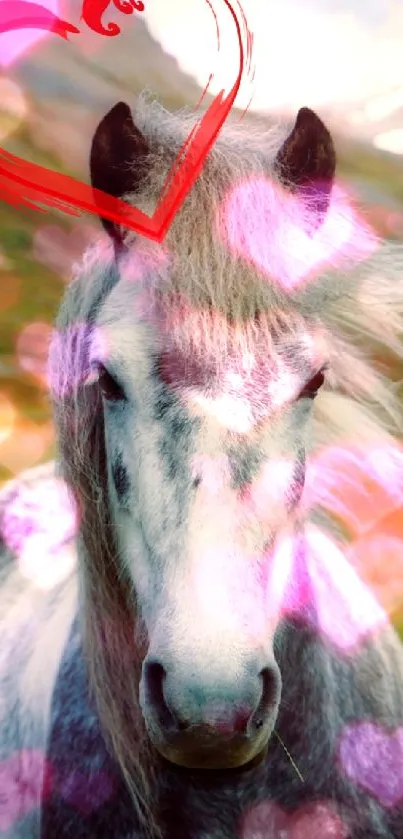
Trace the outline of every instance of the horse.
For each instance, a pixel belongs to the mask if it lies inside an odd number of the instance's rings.
[[[366,492],[363,478],[371,469],[397,503],[402,492],[401,409],[398,392],[381,366],[380,347],[398,364],[403,357],[403,246],[379,239],[336,177],[336,152],[331,133],[314,110],[301,108],[293,125],[256,125],[228,120],[160,243],[107,218],[100,190],[151,214],[196,116],[187,112],[170,113],[143,94],[132,108],[120,101],[102,119],[92,137],[89,169],[101,225],[100,236],[74,268],[56,323],[49,351],[49,385],[58,440],[57,462],[21,476],[3,489],[1,500],[1,704],[0,826],[6,839],[303,839],[396,839],[403,834],[403,648],[385,610],[359,571],[344,514],[353,513],[348,493],[339,491],[339,479],[347,463],[348,492]],[[32,556],[42,567],[40,579],[33,574]]]

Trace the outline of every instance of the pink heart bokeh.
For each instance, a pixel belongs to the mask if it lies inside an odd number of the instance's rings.
[[[216,221],[219,235],[235,256],[250,262],[266,277],[288,292],[313,279],[328,266],[336,264],[340,268],[344,265],[367,258],[377,246],[372,230],[363,220],[359,219],[345,190],[338,183],[333,186],[331,203],[323,224],[312,234],[308,226],[309,216],[301,200],[284,190],[281,185],[260,176],[255,176],[233,188],[227,195],[219,209]]]
[[[241,839],[283,839],[309,839],[319,837],[323,839],[348,839],[350,834],[348,829],[337,813],[333,804],[329,802],[316,802],[300,807],[292,813],[286,813],[275,801],[263,801],[249,811],[244,818],[240,833]]]
[[[80,260],[84,251],[99,237],[97,226],[89,224],[74,225],[73,230],[67,231],[55,224],[41,226],[35,232],[33,238],[33,254],[34,258],[56,273],[66,282],[70,281],[74,262]]]
[[[347,727],[343,732],[339,746],[339,757],[342,768],[349,778],[375,796],[384,807],[392,808],[403,802],[403,727],[399,727],[394,731],[387,732],[380,726],[367,721]]]
[[[0,833],[7,832],[19,819],[23,818],[38,805],[41,794],[48,794],[50,787],[50,777],[49,768],[46,764],[43,753],[37,750],[24,750],[14,753],[6,760],[0,763]]]
[[[276,610],[284,615],[296,613],[301,614],[308,623],[313,619],[310,615],[309,605],[313,600],[315,617],[323,640],[337,648],[339,652],[347,656],[352,654],[366,638],[380,630],[387,622],[387,616],[370,589],[361,579],[343,552],[330,536],[310,524],[305,530],[305,550],[302,556],[295,549],[295,537],[288,537],[279,541],[270,570],[271,580],[270,596],[276,604]]]

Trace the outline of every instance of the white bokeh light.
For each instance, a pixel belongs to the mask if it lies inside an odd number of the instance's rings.
[[[243,0],[241,5],[254,36],[253,59],[256,69],[254,85],[244,81],[235,104],[244,109],[253,95],[250,110],[265,110],[272,109],[293,110],[304,104],[316,107],[332,104],[357,102],[368,96],[390,94],[390,88],[403,83],[403,8],[400,2],[390,2],[385,10],[378,9],[377,27],[369,14],[366,26],[357,11],[340,2],[316,3],[296,3],[290,0]],[[211,73],[215,73],[209,89],[214,95],[224,88],[227,92],[234,81],[239,60],[239,51],[235,28],[223,1],[213,3],[220,29],[220,50],[218,54],[215,19],[206,0],[176,0],[174,9],[163,0],[154,0],[146,6],[144,13],[152,35],[160,41],[166,51],[175,56],[183,70],[195,77],[203,90]]]

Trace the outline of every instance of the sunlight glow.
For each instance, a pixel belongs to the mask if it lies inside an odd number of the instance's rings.
[[[15,425],[16,415],[16,410],[10,399],[4,393],[0,393],[0,444],[4,442],[12,433]]]
[[[396,154],[403,154],[403,129],[399,128],[399,129],[390,130],[379,134],[374,138],[373,142],[376,148],[378,149]]]
[[[365,114],[368,119],[376,121],[383,119],[397,109],[403,107],[403,87],[399,87],[398,89],[386,95],[378,97],[368,102],[364,109]]]
[[[370,9],[365,17],[354,10],[324,8],[320,3],[310,4],[281,0],[244,0],[242,5],[254,37],[253,59],[256,66],[255,80],[244,80],[235,104],[243,111],[252,97],[250,109],[264,111],[275,109],[291,112],[305,104],[315,108],[331,104],[352,105],[366,97],[378,95],[402,82],[401,44],[402,10],[400,2],[390,2],[381,25],[369,26]],[[152,33],[177,60],[184,71],[193,75],[204,90],[210,74],[214,73],[209,90],[214,94],[230,87],[238,55],[236,39],[226,20],[224,12],[219,15],[220,47],[218,52],[214,18],[206,3],[193,4],[185,0],[175,0],[175,10],[164,0],[154,0],[146,5],[144,14]]]
[[[19,569],[23,577],[31,581],[40,589],[49,591],[68,577],[76,565],[76,552],[74,546],[66,545],[54,547],[45,534],[31,535],[21,550],[18,560]]]
[[[41,322],[31,322],[22,329],[18,336],[16,344],[16,349],[19,366],[25,371],[35,377],[43,386],[47,386],[47,363],[49,347],[52,333],[52,328],[49,323]]]
[[[0,463],[14,474],[37,464],[42,458],[54,439],[54,428],[53,424],[50,420],[43,424],[39,425],[20,415],[16,418],[12,433],[2,442],[0,442]]]

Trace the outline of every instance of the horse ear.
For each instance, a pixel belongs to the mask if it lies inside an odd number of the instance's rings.
[[[144,162],[148,155],[148,146],[146,140],[134,124],[129,106],[123,102],[119,102],[106,114],[99,124],[93,136],[90,155],[90,174],[92,187],[101,190],[114,197],[119,198],[130,192],[135,191],[141,181],[141,173],[144,168]],[[122,234],[117,224],[104,218],[100,214],[100,221],[117,246],[122,244]],[[99,201],[95,196],[95,203],[102,209]]]
[[[318,227],[323,221],[329,205],[331,191],[334,179],[336,163],[336,156],[333,141],[330,133],[322,121],[311,109],[304,107],[299,110],[294,127],[278,153],[275,162],[275,167],[282,182],[303,198],[312,210],[314,227]]]

